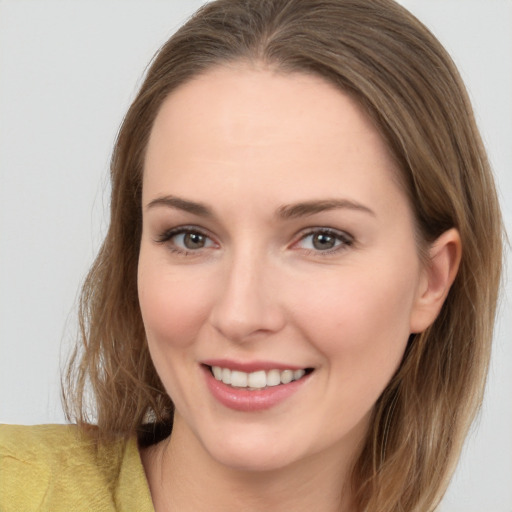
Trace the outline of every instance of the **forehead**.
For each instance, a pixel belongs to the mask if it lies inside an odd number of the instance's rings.
[[[348,192],[362,184],[368,189],[375,189],[371,195],[376,196],[383,182],[395,181],[396,167],[385,143],[369,117],[351,97],[320,77],[303,73],[286,73],[240,64],[215,68],[176,89],[164,102],[154,123],[146,155],[143,191],[166,184],[178,189],[196,186],[200,188],[207,182],[209,187],[246,186],[254,193],[262,188],[281,188],[280,192],[300,196],[308,192],[296,184],[308,182],[315,186],[315,193],[322,196]],[[290,197],[290,201],[308,199],[303,197]]]
[[[350,96],[317,75],[296,72],[286,73],[265,67],[242,63],[216,67],[183,84],[171,93],[163,103],[154,124],[151,139],[155,138],[155,133],[164,130],[173,133],[176,145],[189,138],[192,131],[195,137],[203,136],[204,142],[217,143],[215,135],[230,139],[233,145],[247,143],[263,145],[268,142],[274,142],[276,137],[284,139],[294,137],[298,140],[306,138],[312,142],[318,143],[323,137],[328,142],[341,131],[364,134],[366,139],[372,138],[374,143],[384,147],[384,143],[374,127],[370,119]],[[312,139],[312,131],[309,127],[315,127],[316,138]]]

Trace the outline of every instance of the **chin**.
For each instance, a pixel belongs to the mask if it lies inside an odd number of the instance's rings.
[[[221,441],[215,440],[206,440],[201,442],[211,458],[227,468],[244,472],[267,472],[282,469],[293,464],[305,456],[299,448],[300,444],[296,442],[291,443],[279,438],[280,435],[262,436],[260,430],[259,435],[231,435]]]
[[[247,450],[237,450],[233,448],[221,453],[216,453],[210,452],[210,455],[215,458],[218,463],[226,467],[241,472],[261,473],[281,470],[292,465],[297,461],[297,457],[287,454],[271,452],[267,447],[266,451],[251,449]]]

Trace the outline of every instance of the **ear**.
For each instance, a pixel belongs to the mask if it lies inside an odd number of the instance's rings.
[[[456,229],[452,228],[443,233],[429,248],[429,259],[422,271],[419,282],[416,299],[411,313],[410,328],[410,333],[420,333],[429,327],[437,317],[447,296],[458,270],[462,253],[462,246],[459,233]]]

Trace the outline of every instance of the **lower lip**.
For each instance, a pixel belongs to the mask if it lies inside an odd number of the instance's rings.
[[[310,374],[305,375],[301,379],[285,384],[269,387],[259,390],[250,390],[243,388],[236,388],[225,384],[214,377],[208,367],[203,366],[204,373],[206,378],[207,385],[211,393],[218,402],[227,407],[234,410],[246,412],[252,412],[266,410],[276,406],[297,392],[309,378]]]

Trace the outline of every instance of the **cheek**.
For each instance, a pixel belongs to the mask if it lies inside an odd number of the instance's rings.
[[[317,279],[315,283],[308,287],[308,293],[301,296],[307,298],[301,305],[297,304],[294,309],[302,315],[304,328],[309,331],[311,336],[325,341],[325,349],[329,352],[341,347],[350,348],[357,348],[366,343],[378,346],[379,340],[391,342],[398,335],[409,336],[409,318],[414,296],[413,287],[404,279],[397,276],[371,273],[367,271],[359,272],[355,269],[350,269],[345,275],[335,279],[328,279],[323,283]]]
[[[341,387],[359,401],[371,406],[388,383],[400,363],[408,340],[410,311],[414,300],[414,271],[408,272],[399,266],[376,268],[371,271],[367,267],[346,269],[335,279],[317,280],[314,288],[308,288],[319,292],[308,294],[297,316],[305,333],[310,341],[324,357],[334,378],[332,382]]]
[[[186,374],[190,362],[195,360],[195,343],[199,336],[199,332],[207,317],[211,301],[204,277],[196,275],[188,269],[173,270],[165,259],[151,253],[147,254],[141,250],[138,273],[138,290],[140,306],[152,361],[165,388],[178,410],[187,410],[195,405],[187,401],[190,391],[198,382],[191,383]]]
[[[147,258],[141,252],[138,275],[138,292],[142,316],[150,346],[155,344],[165,345],[169,348],[176,347],[185,347],[194,342],[197,333],[208,314],[211,300],[208,292],[211,288],[205,282],[204,276],[196,275],[190,270],[171,270],[168,264],[160,264],[158,260]]]
[[[333,285],[331,301],[322,300],[310,305],[308,317],[304,317],[304,330],[313,324],[318,327],[314,330],[308,329],[308,336],[323,355],[327,369],[324,378],[326,407],[321,410],[328,412],[319,420],[332,426],[335,436],[337,431],[349,431],[370,415],[375,404],[400,365],[408,341],[408,286],[401,290],[381,275],[379,280],[360,277],[344,279],[343,287]]]

